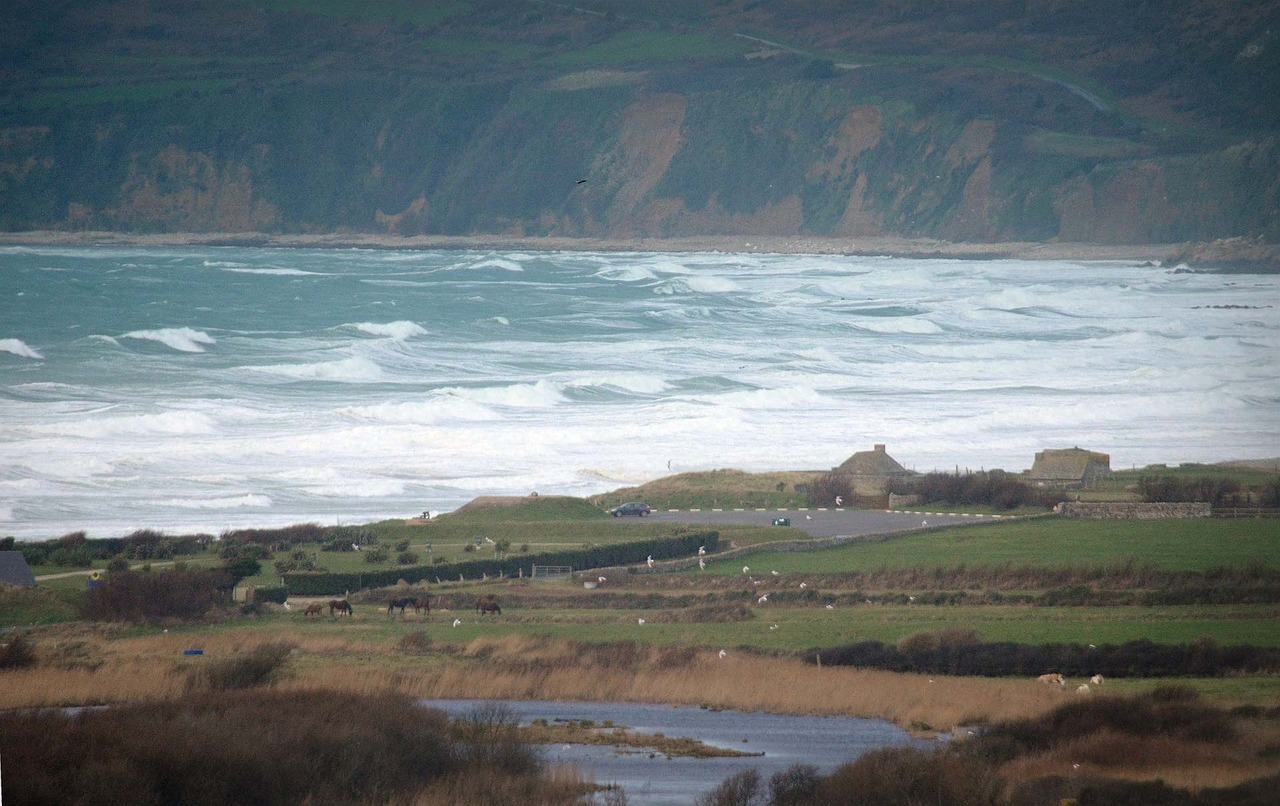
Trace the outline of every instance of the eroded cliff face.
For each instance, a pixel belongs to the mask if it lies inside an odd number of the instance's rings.
[[[110,225],[119,229],[238,232],[273,230],[281,224],[279,212],[271,202],[256,196],[253,170],[249,164],[237,161],[218,163],[211,155],[186,150],[176,145],[171,145],[150,156],[136,155],[131,162],[127,177],[119,188],[118,202],[101,210],[102,218]]]
[[[1041,171],[1042,156],[1019,149],[1026,135],[1000,120],[905,113],[868,103],[805,109],[781,131],[708,117],[705,101],[697,121],[691,121],[692,95],[626,86],[626,101],[596,115],[602,122],[593,130],[568,117],[537,119],[507,115],[532,138],[573,130],[586,183],[564,176],[563,153],[555,165],[521,165],[527,186],[502,185],[498,193],[521,200],[498,216],[466,198],[477,174],[459,174],[460,166],[502,166],[512,159],[491,144],[512,139],[476,137],[449,151],[411,148],[416,141],[432,142],[449,120],[420,119],[421,132],[399,122],[397,152],[387,150],[389,124],[370,129],[367,143],[354,143],[359,170],[339,170],[325,153],[295,155],[285,174],[278,144],[254,143],[216,150],[195,147],[188,129],[177,127],[158,145],[131,144],[128,125],[88,126],[91,147],[127,154],[125,165],[97,164],[93,155],[76,154],[47,125],[0,129],[0,225],[7,229],[100,228],[126,231],[251,232],[312,232],[318,226],[301,202],[320,193],[342,200],[340,218],[324,227],[394,234],[517,234],[605,237],[726,235],[855,237],[897,235],[977,242],[1048,239],[1113,244],[1166,243],[1245,235],[1280,236],[1280,149],[1273,138],[1192,156],[1058,160],[1058,174]],[[708,154],[718,162],[701,186],[683,180],[690,154]],[[751,152],[770,142],[786,166],[764,163]],[[587,93],[579,95],[583,111],[598,103]],[[479,132],[504,120],[474,122]],[[457,217],[458,209],[475,209],[471,219]],[[1041,199],[1034,221],[1026,210]],[[783,96],[759,104],[796,102]],[[450,230],[440,229],[451,212]]]

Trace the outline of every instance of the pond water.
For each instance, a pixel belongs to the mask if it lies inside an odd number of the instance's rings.
[[[598,724],[607,721],[641,732],[693,738],[714,746],[764,754],[760,756],[706,759],[670,758],[634,748],[560,744],[543,747],[544,758],[550,763],[570,764],[600,784],[616,783],[625,790],[630,806],[686,806],[730,776],[755,767],[764,781],[777,772],[801,763],[814,765],[824,774],[874,748],[899,745],[934,746],[934,741],[914,739],[894,724],[879,720],[844,717],[798,716],[634,703],[452,700],[425,700],[421,703],[458,716],[488,702],[502,702],[525,724],[535,720],[592,720]]]

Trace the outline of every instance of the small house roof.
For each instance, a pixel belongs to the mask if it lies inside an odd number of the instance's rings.
[[[23,554],[19,551],[0,551],[0,585],[12,585],[26,587],[36,587],[35,577]]]
[[[857,476],[882,476],[910,475],[911,471],[907,470],[886,453],[885,445],[877,444],[873,450],[856,452],[835,469],[840,472]]]
[[[1048,449],[1036,453],[1033,466],[1029,472],[1029,477],[1034,480],[1044,480],[1048,481],[1063,480],[1077,481],[1083,479],[1090,465],[1094,463],[1102,464],[1109,469],[1110,459],[1108,454],[1085,450],[1077,447],[1068,449]]]

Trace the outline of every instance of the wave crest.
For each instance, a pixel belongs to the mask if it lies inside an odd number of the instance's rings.
[[[205,332],[186,327],[181,328],[168,328],[153,330],[144,330],[134,331],[123,334],[121,338],[155,341],[182,352],[201,353],[205,351],[203,345],[213,345],[217,341]]]
[[[43,360],[44,358],[42,354],[19,339],[12,338],[8,339],[0,339],[0,352],[7,352],[20,357],[38,360]]]
[[[251,367],[250,369],[296,380],[314,380],[355,383],[376,382],[384,379],[383,371],[378,365],[369,359],[355,357],[336,361],[301,364],[280,364]]]
[[[376,323],[366,322],[353,325],[358,331],[371,335],[390,338],[397,341],[404,341],[415,336],[427,335],[428,331],[412,321],[399,320],[387,323]]]

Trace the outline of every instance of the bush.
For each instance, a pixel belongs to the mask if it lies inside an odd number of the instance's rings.
[[[514,711],[502,703],[489,702],[477,706],[467,713],[455,720],[453,734],[458,744],[458,756],[466,765],[493,768],[512,774],[526,774],[537,769],[540,763],[537,751],[521,741],[518,729],[519,720]]]
[[[817,767],[807,764],[796,764],[771,776],[769,784],[770,806],[806,806],[816,802],[817,791],[821,778]]]
[[[852,477],[847,474],[836,471],[832,471],[820,475],[811,482],[808,497],[808,505],[817,507],[836,506],[837,497],[845,504],[852,504],[854,500]]]
[[[262,602],[269,602],[277,604],[283,604],[287,601],[289,594],[288,588],[284,586],[262,586],[254,589],[253,596],[255,601]]]
[[[843,765],[818,784],[815,802],[830,806],[881,806],[885,804],[985,804],[997,802],[998,783],[990,767],[968,764],[945,749],[930,751],[907,747],[893,747],[872,750],[850,763]]]
[[[122,571],[109,574],[95,587],[88,590],[80,612],[82,618],[97,621],[119,621],[148,622],[171,618],[188,620],[201,618],[213,609],[225,605],[235,581],[224,570],[203,570],[175,569],[156,573],[145,571]]]
[[[419,556],[417,553],[410,551],[403,551],[397,555],[397,563],[401,565],[413,565],[419,562]]]
[[[11,633],[4,642],[0,642],[0,669],[13,669],[34,666],[37,661],[34,642],[24,633]]]
[[[752,806],[760,803],[757,795],[761,794],[761,784],[759,772],[754,769],[748,769],[729,777],[711,791],[699,796],[695,800],[696,806]]]
[[[123,704],[69,719],[60,713],[32,712],[3,715],[5,802],[24,803],[176,803],[189,804],[308,803],[321,804],[411,802],[424,786],[469,773],[464,754],[452,736],[448,718],[440,711],[419,707],[409,696],[387,693],[365,695],[336,692],[258,690],[194,692],[177,701]],[[475,770],[483,778],[492,770]]]
[[[922,503],[973,506],[989,506],[993,508],[1006,510],[1026,506],[1044,505],[1048,502],[1035,490],[1013,475],[1000,470],[963,474],[931,473],[909,480],[894,481],[890,486],[890,491],[896,493],[913,493],[919,495]]]
[[[265,686],[275,681],[284,671],[294,646],[286,641],[262,644],[247,652],[216,660],[208,660],[188,678],[188,688],[200,688],[216,691],[237,690]]]
[[[389,558],[389,552],[385,549],[379,548],[375,548],[363,551],[364,561],[368,564],[379,564],[386,563]]]
[[[962,675],[1035,677],[1049,669],[1068,676],[1087,677],[1096,674],[1112,677],[1216,676],[1241,673],[1267,673],[1280,671],[1280,648],[1241,645],[1219,646],[1211,639],[1198,639],[1190,644],[1158,644],[1144,639],[1117,645],[1050,644],[1036,645],[1007,642],[972,643],[963,637],[968,631],[958,630],[958,637],[943,639],[942,634],[922,633],[905,637],[896,647],[870,641],[807,653],[806,660],[826,665],[846,665],[895,671]]]

